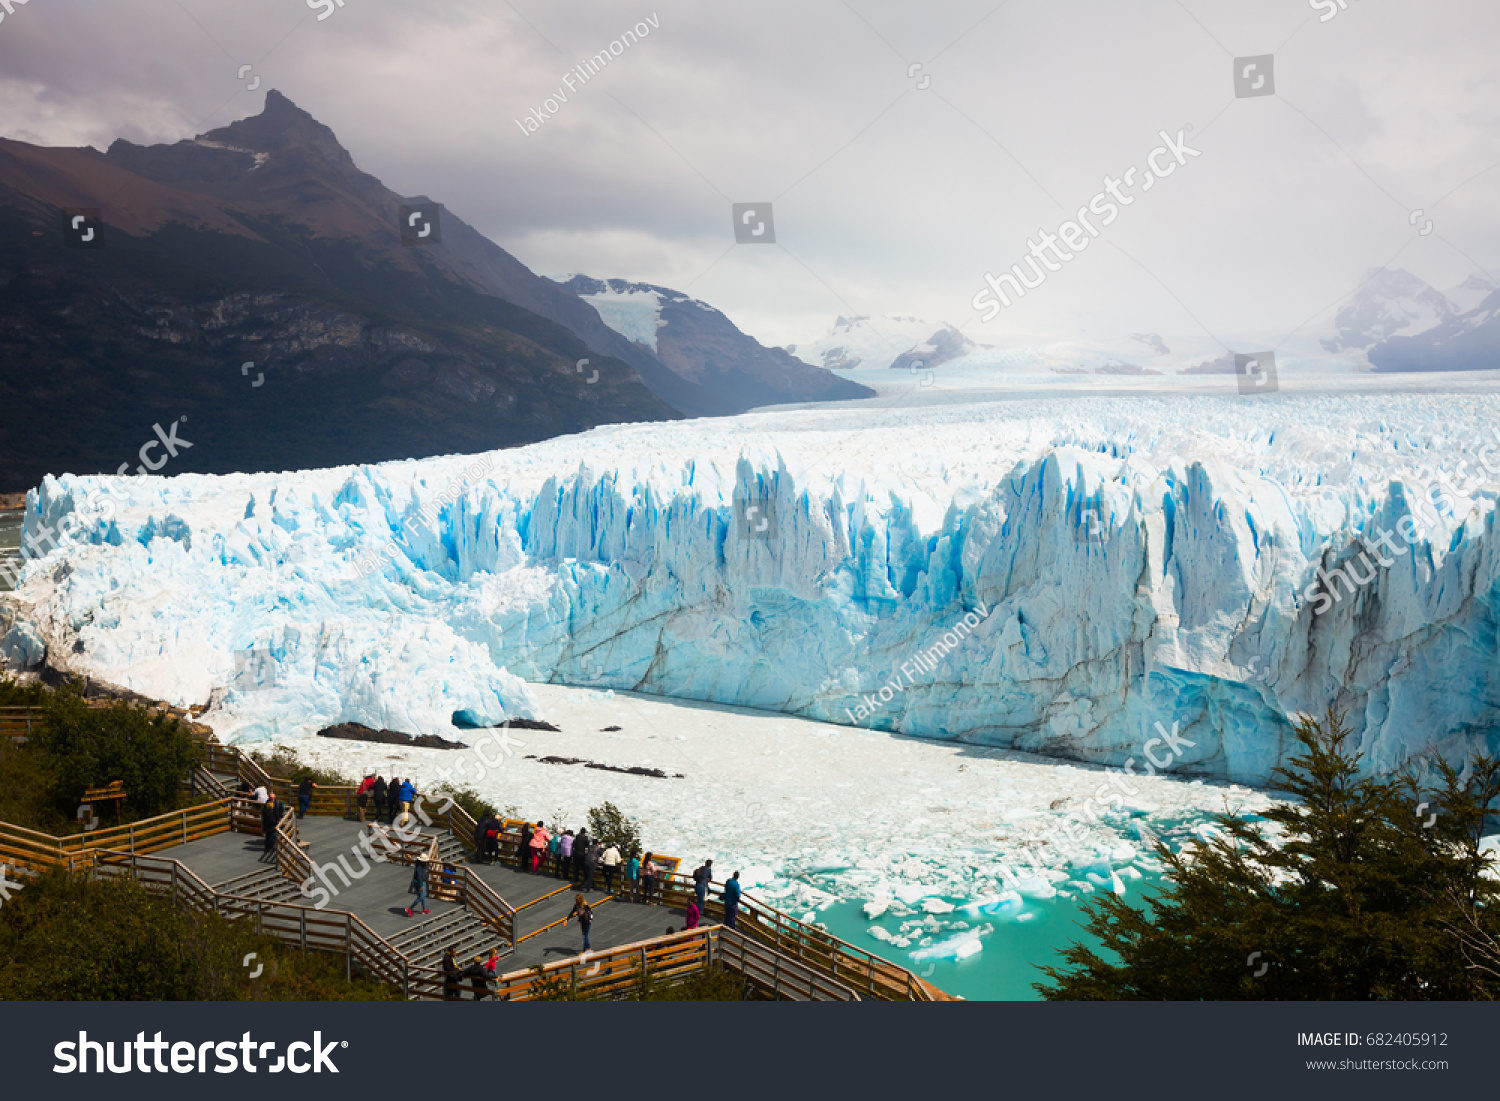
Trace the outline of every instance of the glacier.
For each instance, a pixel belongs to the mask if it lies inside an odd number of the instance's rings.
[[[1483,393],[1310,393],[1248,398],[1153,393],[1052,396],[943,394],[832,407],[774,409],[727,419],[609,427],[506,452],[283,474],[161,477],[50,477],[27,497],[26,536],[35,546],[17,592],[0,594],[0,652],[13,668],[47,664],[180,704],[210,703],[205,720],[229,741],[293,738],[340,720],[441,735],[539,714],[527,682],[591,685],[770,710],[884,731],[1262,785],[1292,751],[1291,717],[1344,708],[1371,770],[1390,770],[1435,753],[1456,761],[1473,749],[1500,750],[1496,532],[1498,399]],[[1385,566],[1361,545],[1403,521],[1418,534]],[[1364,577],[1335,601],[1319,598],[1336,568]],[[1167,765],[1155,754],[1168,727],[1178,733]],[[68,524],[71,538],[54,547],[41,534]]]

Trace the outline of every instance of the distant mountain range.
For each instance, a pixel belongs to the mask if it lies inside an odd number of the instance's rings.
[[[697,360],[692,339],[682,341],[671,365],[650,348],[621,335],[575,292],[539,276],[430,198],[399,196],[359,168],[331,130],[273,90],[261,114],[173,145],[141,146],[118,140],[103,154],[91,148],[50,148],[0,140],[0,492],[24,490],[48,473],[135,470],[144,447],[175,422],[190,447],[175,448],[162,474],[294,469],[508,447],[608,423],[734,413],[762,403],[866,396],[866,389],[796,361],[778,371],[743,347],[753,343],[720,315],[719,337],[738,353]],[[709,356],[716,341],[703,338],[696,345]]]
[[[1372,272],[1358,292],[1337,313],[1334,320],[1336,336],[1322,341],[1325,351],[1362,354],[1371,366],[1382,371],[1450,371],[1500,368],[1500,297],[1494,284],[1476,274],[1445,295],[1408,271],[1397,269]]]

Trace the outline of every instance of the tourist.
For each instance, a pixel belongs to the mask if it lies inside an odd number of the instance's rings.
[[[555,878],[561,844],[562,834],[560,830],[552,833],[548,842],[546,855],[544,857]]]
[[[416,790],[412,781],[409,777],[401,782],[399,792],[400,814],[403,825],[411,812],[411,808],[416,798]]]
[[[541,870],[541,865],[550,836],[544,822],[539,820],[533,830],[529,845],[531,854],[530,861],[530,871],[534,874]]]
[[[702,865],[691,874],[694,881],[697,907],[700,914],[706,912],[706,901],[712,878],[712,859],[706,859]]]
[[[485,846],[484,850],[486,861],[492,863],[499,861],[500,857],[500,839],[502,828],[502,824],[492,813],[489,818],[485,833]]]
[[[400,792],[402,782],[399,778],[393,777],[388,786],[387,793],[387,809],[389,824],[394,825],[399,812]]]
[[[530,822],[523,822],[520,828],[517,849],[517,868],[523,872],[527,870],[527,863],[530,853],[530,845],[532,830]]]
[[[456,949],[451,944],[445,951],[442,957],[441,968],[444,976],[443,985],[443,1000],[461,1000],[460,981],[463,975],[456,962]]]
[[[595,890],[595,875],[603,851],[601,845],[596,841],[589,845],[584,858],[584,875],[583,890]]]
[[[632,853],[626,864],[625,875],[625,891],[627,900],[632,901],[636,899],[639,884],[640,870],[640,859]]]
[[[576,916],[579,921],[583,936],[583,951],[588,952],[590,948],[590,931],[593,918],[592,909],[581,892],[575,895],[575,904],[573,908],[564,920],[564,924]]]
[[[430,871],[429,858],[423,853],[417,857],[413,867],[413,876],[407,892],[415,895],[416,899],[405,911],[406,916],[411,917],[416,912],[430,914],[427,895]]]
[[[658,870],[653,858],[653,854],[649,852],[644,857],[641,868],[642,902],[649,905],[656,886],[656,879]]]
[[[383,777],[376,775],[371,793],[372,797],[374,818],[377,824],[385,814],[388,806],[388,799],[387,784]]]
[[[275,854],[279,824],[285,812],[284,806],[280,803],[272,791],[267,797],[262,808],[261,814],[264,849],[266,853]]]
[[[689,902],[686,914],[685,930],[690,930],[698,927],[700,920],[701,911],[695,899]]]
[[[575,836],[572,848],[572,862],[571,877],[574,882],[582,881],[583,873],[584,859],[586,855],[589,843],[587,828],[581,828]]]
[[[741,887],[739,881],[740,872],[736,871],[724,887],[722,893],[724,912],[724,926],[733,929],[737,929],[737,914],[741,893]]]
[[[487,837],[492,815],[489,811],[485,811],[480,817],[475,826],[472,841],[472,846],[476,860],[482,860],[486,857],[488,844]]]
[[[490,996],[489,982],[494,976],[493,966],[496,954],[492,953],[488,964],[478,956],[474,957],[472,963],[464,969],[463,975],[470,980],[472,993],[475,1001],[481,1001]]]
[[[297,794],[298,802],[297,819],[305,818],[310,805],[314,790],[317,786],[310,776],[304,778],[299,785]]]
[[[555,870],[554,873],[557,878],[566,878],[566,873],[571,870],[572,860],[572,852],[574,841],[573,831],[570,829],[565,831],[560,839]]]
[[[367,774],[359,785],[356,795],[356,809],[357,819],[360,824],[365,824],[365,811],[369,801],[370,793],[374,785],[374,778],[372,774]]]
[[[614,879],[621,861],[621,853],[615,842],[611,842],[601,855],[600,862],[603,868],[606,893],[614,894]]]

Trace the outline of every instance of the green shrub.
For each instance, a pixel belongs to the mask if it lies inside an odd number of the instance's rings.
[[[173,905],[170,898],[123,878],[94,879],[56,871],[28,881],[0,909],[0,1000],[381,1000],[400,997],[393,989],[371,981],[345,981],[343,957],[295,951],[256,931],[253,923],[186,911]],[[256,979],[249,978],[256,963],[264,969]],[[257,958],[250,968],[243,961],[253,952]]]
[[[625,858],[640,855],[642,851],[640,826],[638,821],[626,815],[612,803],[607,801],[601,805],[590,809],[587,816],[587,825],[591,837],[607,845],[611,840],[617,845]]]
[[[90,708],[77,688],[65,687],[50,693],[42,706],[42,723],[26,745],[35,745],[46,758],[53,778],[52,797],[59,810],[76,806],[85,789],[123,780],[127,806],[144,817],[162,813],[185,803],[184,782],[205,755],[205,748],[180,721],[164,714],[149,715],[144,707],[122,702],[103,708]]]
[[[450,800],[457,806],[466,812],[478,823],[486,814],[498,814],[496,806],[471,788],[457,788],[450,784],[444,783],[435,788],[431,795],[423,803],[430,803],[434,810],[444,807],[445,800]]]

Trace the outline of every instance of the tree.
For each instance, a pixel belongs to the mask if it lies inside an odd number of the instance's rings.
[[[1363,776],[1342,714],[1331,709],[1323,719],[1300,718],[1294,729],[1303,752],[1275,773],[1273,788],[1288,796],[1256,822],[1229,815],[1215,816],[1220,833],[1211,841],[1179,854],[1156,847],[1166,869],[1163,891],[1142,910],[1111,894],[1090,902],[1087,927],[1119,962],[1076,942],[1063,953],[1069,968],[1042,968],[1050,983],[1036,985],[1051,1000],[1155,999],[1400,1000],[1492,998],[1500,993],[1500,977],[1486,964],[1482,946],[1495,944],[1497,883],[1484,873],[1488,862],[1479,847],[1485,816],[1500,795],[1500,760],[1476,754],[1462,775],[1440,761],[1437,790],[1427,793],[1413,771],[1394,778]],[[1469,937],[1466,955],[1460,931]]]
[[[640,824],[637,820],[626,815],[611,802],[607,801],[600,806],[588,810],[587,824],[590,835],[595,839],[607,844],[612,841],[618,846],[625,859],[642,853]]]
[[[47,758],[57,784],[57,799],[76,804],[85,789],[123,780],[129,806],[147,816],[173,808],[182,796],[184,781],[205,754],[202,746],[179,720],[161,713],[153,714],[135,704],[117,703],[105,708],[91,708],[77,689],[68,685],[50,694],[43,706],[43,721],[33,738]]]

